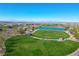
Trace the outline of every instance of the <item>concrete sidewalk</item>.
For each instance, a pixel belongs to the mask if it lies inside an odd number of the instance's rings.
[[[79,56],[79,47],[76,51],[68,55],[69,56]]]

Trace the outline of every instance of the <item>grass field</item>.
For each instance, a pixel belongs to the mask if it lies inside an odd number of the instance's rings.
[[[47,30],[40,30],[38,31],[34,34],[36,37],[37,37],[49,39],[53,39],[64,38],[68,38],[70,36],[68,34],[63,31],[59,31],[49,30],[51,31]]]
[[[6,41],[5,46],[6,44],[6,51],[5,55],[10,56],[62,56],[67,55],[71,53],[76,50],[79,46],[79,43],[78,42],[68,41],[61,42],[53,41],[47,40],[49,41],[45,40],[41,40],[35,39],[31,37],[23,35],[19,36],[12,37],[7,40]]]

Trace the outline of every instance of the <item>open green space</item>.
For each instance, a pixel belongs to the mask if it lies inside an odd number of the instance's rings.
[[[6,52],[5,55],[8,56],[62,56],[67,55],[73,52],[78,48],[79,48],[79,43],[78,42],[70,41],[59,42],[50,40],[40,40],[33,38],[30,36],[22,35],[18,35],[20,36],[15,36],[8,39],[8,41],[7,39],[5,44],[6,48]]]
[[[64,38],[68,38],[70,36],[68,34],[63,31],[59,31],[51,30],[40,30],[36,32],[35,31],[34,36],[46,39],[55,39]]]

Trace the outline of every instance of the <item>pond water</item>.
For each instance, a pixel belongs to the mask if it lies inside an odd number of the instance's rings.
[[[62,28],[58,27],[50,27],[46,26],[42,26],[37,28],[40,30],[65,30],[65,28],[61,27]]]

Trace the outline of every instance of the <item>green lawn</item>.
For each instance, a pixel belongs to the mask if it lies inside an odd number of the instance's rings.
[[[32,38],[33,37],[22,35],[24,36],[16,36],[8,39],[8,41],[7,39],[5,44],[6,46],[6,51],[5,55],[8,56],[62,56],[67,55],[71,53],[76,50],[79,46],[79,43],[78,42],[68,41],[61,42],[53,41],[47,40],[49,41],[45,40],[40,40]]]
[[[63,31],[59,31],[47,30],[40,30],[38,31],[34,34],[36,37],[37,37],[49,39],[53,39],[64,38],[68,38],[70,36],[68,34]]]

